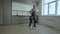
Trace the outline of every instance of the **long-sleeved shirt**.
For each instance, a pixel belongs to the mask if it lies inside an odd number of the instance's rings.
[[[31,10],[30,11],[30,17],[33,11],[36,11],[36,15],[38,15],[38,10],[37,9],[33,9]]]

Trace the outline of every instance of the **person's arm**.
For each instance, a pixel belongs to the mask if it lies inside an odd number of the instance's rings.
[[[39,13],[38,9],[37,8],[36,10],[37,16]]]
[[[30,15],[32,12],[32,10],[30,10]]]
[[[29,11],[30,16],[31,16],[32,10]]]
[[[31,9],[30,12],[31,14]]]

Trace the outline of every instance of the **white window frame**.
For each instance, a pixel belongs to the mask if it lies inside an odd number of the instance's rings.
[[[43,2],[42,3],[43,7],[42,5],[43,9],[43,13],[42,16],[60,16],[60,15],[57,15],[57,5],[58,1],[60,1],[60,0],[57,0],[47,3],[43,4],[44,1],[42,0]],[[49,15],[49,4],[54,3],[55,1],[55,15]],[[48,15],[44,15],[44,5],[47,4],[48,4]]]

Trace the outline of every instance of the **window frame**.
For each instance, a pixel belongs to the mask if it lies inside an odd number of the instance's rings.
[[[55,12],[55,14],[52,14],[48,13],[48,15],[55,15],[56,14],[56,11],[54,10]],[[56,2],[51,2],[53,3],[49,3],[49,5],[50,7],[50,4],[55,3],[55,5],[56,5]],[[56,8],[56,6],[55,7],[54,9],[57,9]],[[49,9],[48,10],[51,8],[49,7],[48,7]],[[48,12],[50,12],[49,10]]]
[[[56,15],[58,16],[60,16],[60,15],[58,15],[58,3],[60,0],[57,0],[56,4],[57,3],[56,9],[57,7],[56,11],[57,11]]]
[[[58,1],[60,1],[60,0],[56,0],[48,3],[46,3],[44,4],[43,2],[45,1],[41,2],[43,3],[43,4],[42,8],[43,6],[43,15],[41,16],[60,16],[60,15],[57,15],[57,11],[58,7],[57,8],[58,4],[57,5]],[[49,15],[49,4],[54,3],[55,1],[55,15]],[[48,15],[44,15],[44,5],[47,4],[48,4]]]

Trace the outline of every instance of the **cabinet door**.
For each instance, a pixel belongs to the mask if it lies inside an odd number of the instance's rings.
[[[29,16],[24,16],[23,19],[23,21],[21,21],[25,24],[28,24],[29,22]]]

